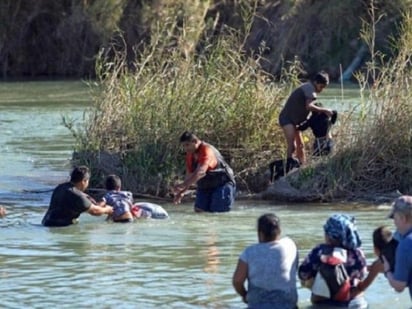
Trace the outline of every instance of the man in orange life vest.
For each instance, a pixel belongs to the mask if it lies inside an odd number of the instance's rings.
[[[201,140],[195,134],[185,131],[180,138],[180,142],[186,152],[186,176],[183,182],[174,186],[172,190],[174,194],[174,204],[180,203],[184,194],[190,186],[197,184],[194,210],[197,212],[229,212],[234,201],[235,187],[235,183],[233,171],[216,148],[209,144]]]

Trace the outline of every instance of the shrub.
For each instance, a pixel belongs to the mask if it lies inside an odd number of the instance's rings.
[[[88,113],[84,128],[72,131],[77,137],[77,160],[92,166],[96,175],[117,172],[123,179],[124,186],[136,191],[165,195],[169,184],[184,171],[184,162],[178,140],[183,131],[190,130],[220,149],[240,177],[245,176],[261,162],[267,162],[277,147],[280,155],[284,143],[277,122],[278,111],[288,90],[284,84],[273,84],[268,77],[260,72],[254,61],[245,61],[239,46],[238,32],[228,28],[228,34],[206,48],[203,56],[186,49],[196,37],[193,30],[185,28],[186,22],[178,24],[171,18],[163,27],[159,27],[150,44],[144,48],[143,54],[135,61],[133,70],[129,69],[123,52],[115,52],[114,60],[110,61],[101,52],[97,67],[98,82],[93,84],[94,106]],[[115,171],[100,170],[102,152],[110,153],[121,158],[121,166]],[[294,67],[292,63],[290,71],[285,71],[285,81],[292,82]],[[288,82],[288,87],[294,86]]]

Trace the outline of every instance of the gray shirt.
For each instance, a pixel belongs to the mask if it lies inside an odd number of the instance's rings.
[[[285,237],[276,242],[260,243],[249,246],[240,254],[240,259],[248,265],[248,290],[247,299],[249,305],[272,304],[272,308],[280,308],[284,309],[296,307],[298,297],[296,284],[298,260],[298,252],[295,244],[289,237]]]
[[[286,119],[295,125],[299,124],[306,120],[310,112],[306,107],[306,102],[309,100],[316,100],[317,97],[316,90],[312,82],[308,82],[303,84],[299,87],[294,90],[289,97],[286,102],[280,114],[280,119]]]

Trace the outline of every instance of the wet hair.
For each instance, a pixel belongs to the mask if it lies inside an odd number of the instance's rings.
[[[70,182],[75,183],[77,183],[90,178],[90,174],[89,169],[87,166],[75,166],[70,175]]]
[[[392,237],[392,233],[388,226],[381,226],[377,228],[376,228],[373,233],[373,244],[377,249],[381,250],[391,241]]]
[[[281,234],[280,221],[280,220],[275,214],[271,213],[267,213],[259,217],[257,223],[257,230],[263,234],[264,238],[265,241],[275,240]]]
[[[116,190],[121,188],[121,180],[119,176],[113,174],[108,176],[107,177],[105,181],[105,188],[108,190]]]
[[[314,82],[318,84],[328,85],[329,83],[329,75],[325,71],[321,71],[317,73],[313,79],[313,83]]]
[[[374,247],[380,251],[380,255],[379,257],[383,262],[382,256],[386,256],[385,257],[389,263],[391,271],[395,270],[394,269],[395,259],[395,255],[398,242],[393,236],[392,232],[388,226],[380,226],[374,230],[373,235],[373,243]]]
[[[191,132],[187,131],[185,131],[180,137],[180,141],[181,143],[186,142],[194,142],[200,139],[197,136]]]

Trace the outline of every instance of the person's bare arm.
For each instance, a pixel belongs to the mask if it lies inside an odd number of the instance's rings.
[[[232,282],[233,286],[237,293],[241,296],[244,303],[247,303],[247,291],[245,288],[245,282],[247,278],[248,270],[248,266],[246,263],[239,259],[238,262],[237,266],[233,275]]]
[[[181,200],[185,193],[191,185],[195,184],[198,180],[204,177],[208,168],[208,164],[204,162],[204,164],[199,165],[194,172],[189,174],[183,182],[173,187],[174,199],[174,203],[176,204],[180,203]]]
[[[85,193],[84,194],[87,198],[88,199],[92,202],[92,204],[103,207],[106,206],[106,202],[105,198],[103,198],[98,202],[91,196]]]
[[[390,285],[392,287],[398,292],[402,292],[406,287],[407,286],[407,282],[399,281],[394,278],[393,274],[390,270],[390,266],[385,256],[383,256],[384,266],[384,271],[386,278],[387,278]]]
[[[197,181],[205,176],[208,168],[208,164],[206,163],[202,163],[204,164],[199,165],[194,172],[188,175],[184,182],[179,185],[178,186],[178,187],[183,189],[186,190],[192,185],[196,183]]]
[[[389,271],[387,271],[386,274],[386,276],[390,285],[396,290],[394,291],[401,292],[406,288],[407,284],[406,282],[396,280],[393,276],[393,273]]]
[[[375,279],[379,273],[383,272],[383,263],[378,259],[376,259],[368,268],[369,271],[367,277],[363,280],[359,282],[352,292],[353,296],[355,296],[361,293],[367,289],[372,283]]]
[[[104,206],[100,206],[92,203],[87,212],[91,215],[96,216],[100,216],[105,214],[110,215],[113,213],[113,209],[112,207]]]
[[[320,107],[314,104],[315,102],[315,100],[307,100],[306,102],[306,106],[307,110],[311,111],[312,112],[324,113],[325,114],[329,117],[332,117],[333,113],[333,112],[331,109]]]
[[[96,202],[92,203],[94,204],[101,207],[105,207],[106,205],[106,201],[107,200],[103,199],[98,202]]]

